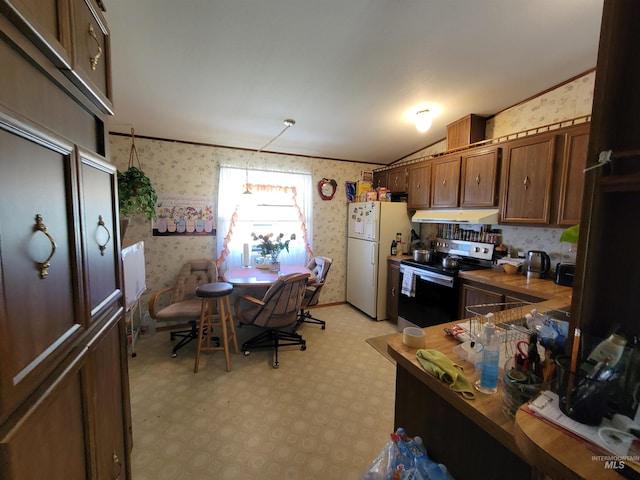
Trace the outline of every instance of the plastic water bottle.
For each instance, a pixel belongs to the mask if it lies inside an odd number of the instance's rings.
[[[500,351],[500,341],[497,335],[495,326],[493,312],[486,315],[486,321],[481,334],[480,341],[483,345],[481,366],[480,367],[480,379],[475,382],[475,388],[481,392],[490,394],[498,392],[497,391]]]

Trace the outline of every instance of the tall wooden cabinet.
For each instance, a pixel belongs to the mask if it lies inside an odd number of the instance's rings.
[[[125,333],[123,319],[120,253],[116,196],[117,181],[116,168],[107,161],[106,116],[110,110],[108,31],[99,7],[91,0],[54,0],[38,3],[26,0],[0,0],[0,165],[0,373],[0,479],[130,479],[131,430]]]
[[[640,4],[633,0],[605,0],[595,81],[592,117],[588,149],[588,167],[597,166],[602,152],[610,152],[611,162],[586,171],[584,201],[582,211],[571,319],[575,326],[581,326],[583,334],[604,337],[617,328],[631,340],[640,337],[640,325],[635,295],[640,291],[640,269],[636,255],[631,254],[622,261],[619,245],[635,244],[640,236],[640,224],[637,220],[640,207],[640,112],[640,91],[636,88],[640,75],[637,67],[640,63],[640,50],[634,47],[640,40]],[[640,381],[640,371],[637,376],[631,384]],[[616,250],[617,255],[608,253]]]

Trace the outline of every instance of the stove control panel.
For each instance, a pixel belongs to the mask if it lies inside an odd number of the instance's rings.
[[[443,253],[485,260],[492,260],[494,252],[495,244],[467,241],[436,238],[434,242],[436,251]]]

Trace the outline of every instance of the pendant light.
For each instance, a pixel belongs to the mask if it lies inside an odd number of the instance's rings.
[[[270,145],[284,133],[288,129],[296,123],[294,119],[283,119],[284,128],[275,136],[272,139],[259,149],[255,153],[256,156],[262,151]],[[245,171],[245,190],[242,195],[253,194],[249,189],[248,174],[248,159],[247,161]]]

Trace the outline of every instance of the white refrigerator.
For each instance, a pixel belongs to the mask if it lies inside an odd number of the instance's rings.
[[[408,242],[410,238],[411,224],[406,203],[396,202],[379,202],[361,202],[348,204],[347,284],[346,297],[349,303],[376,320],[386,320],[387,257],[391,252],[391,245],[397,233],[401,233],[403,242]]]

